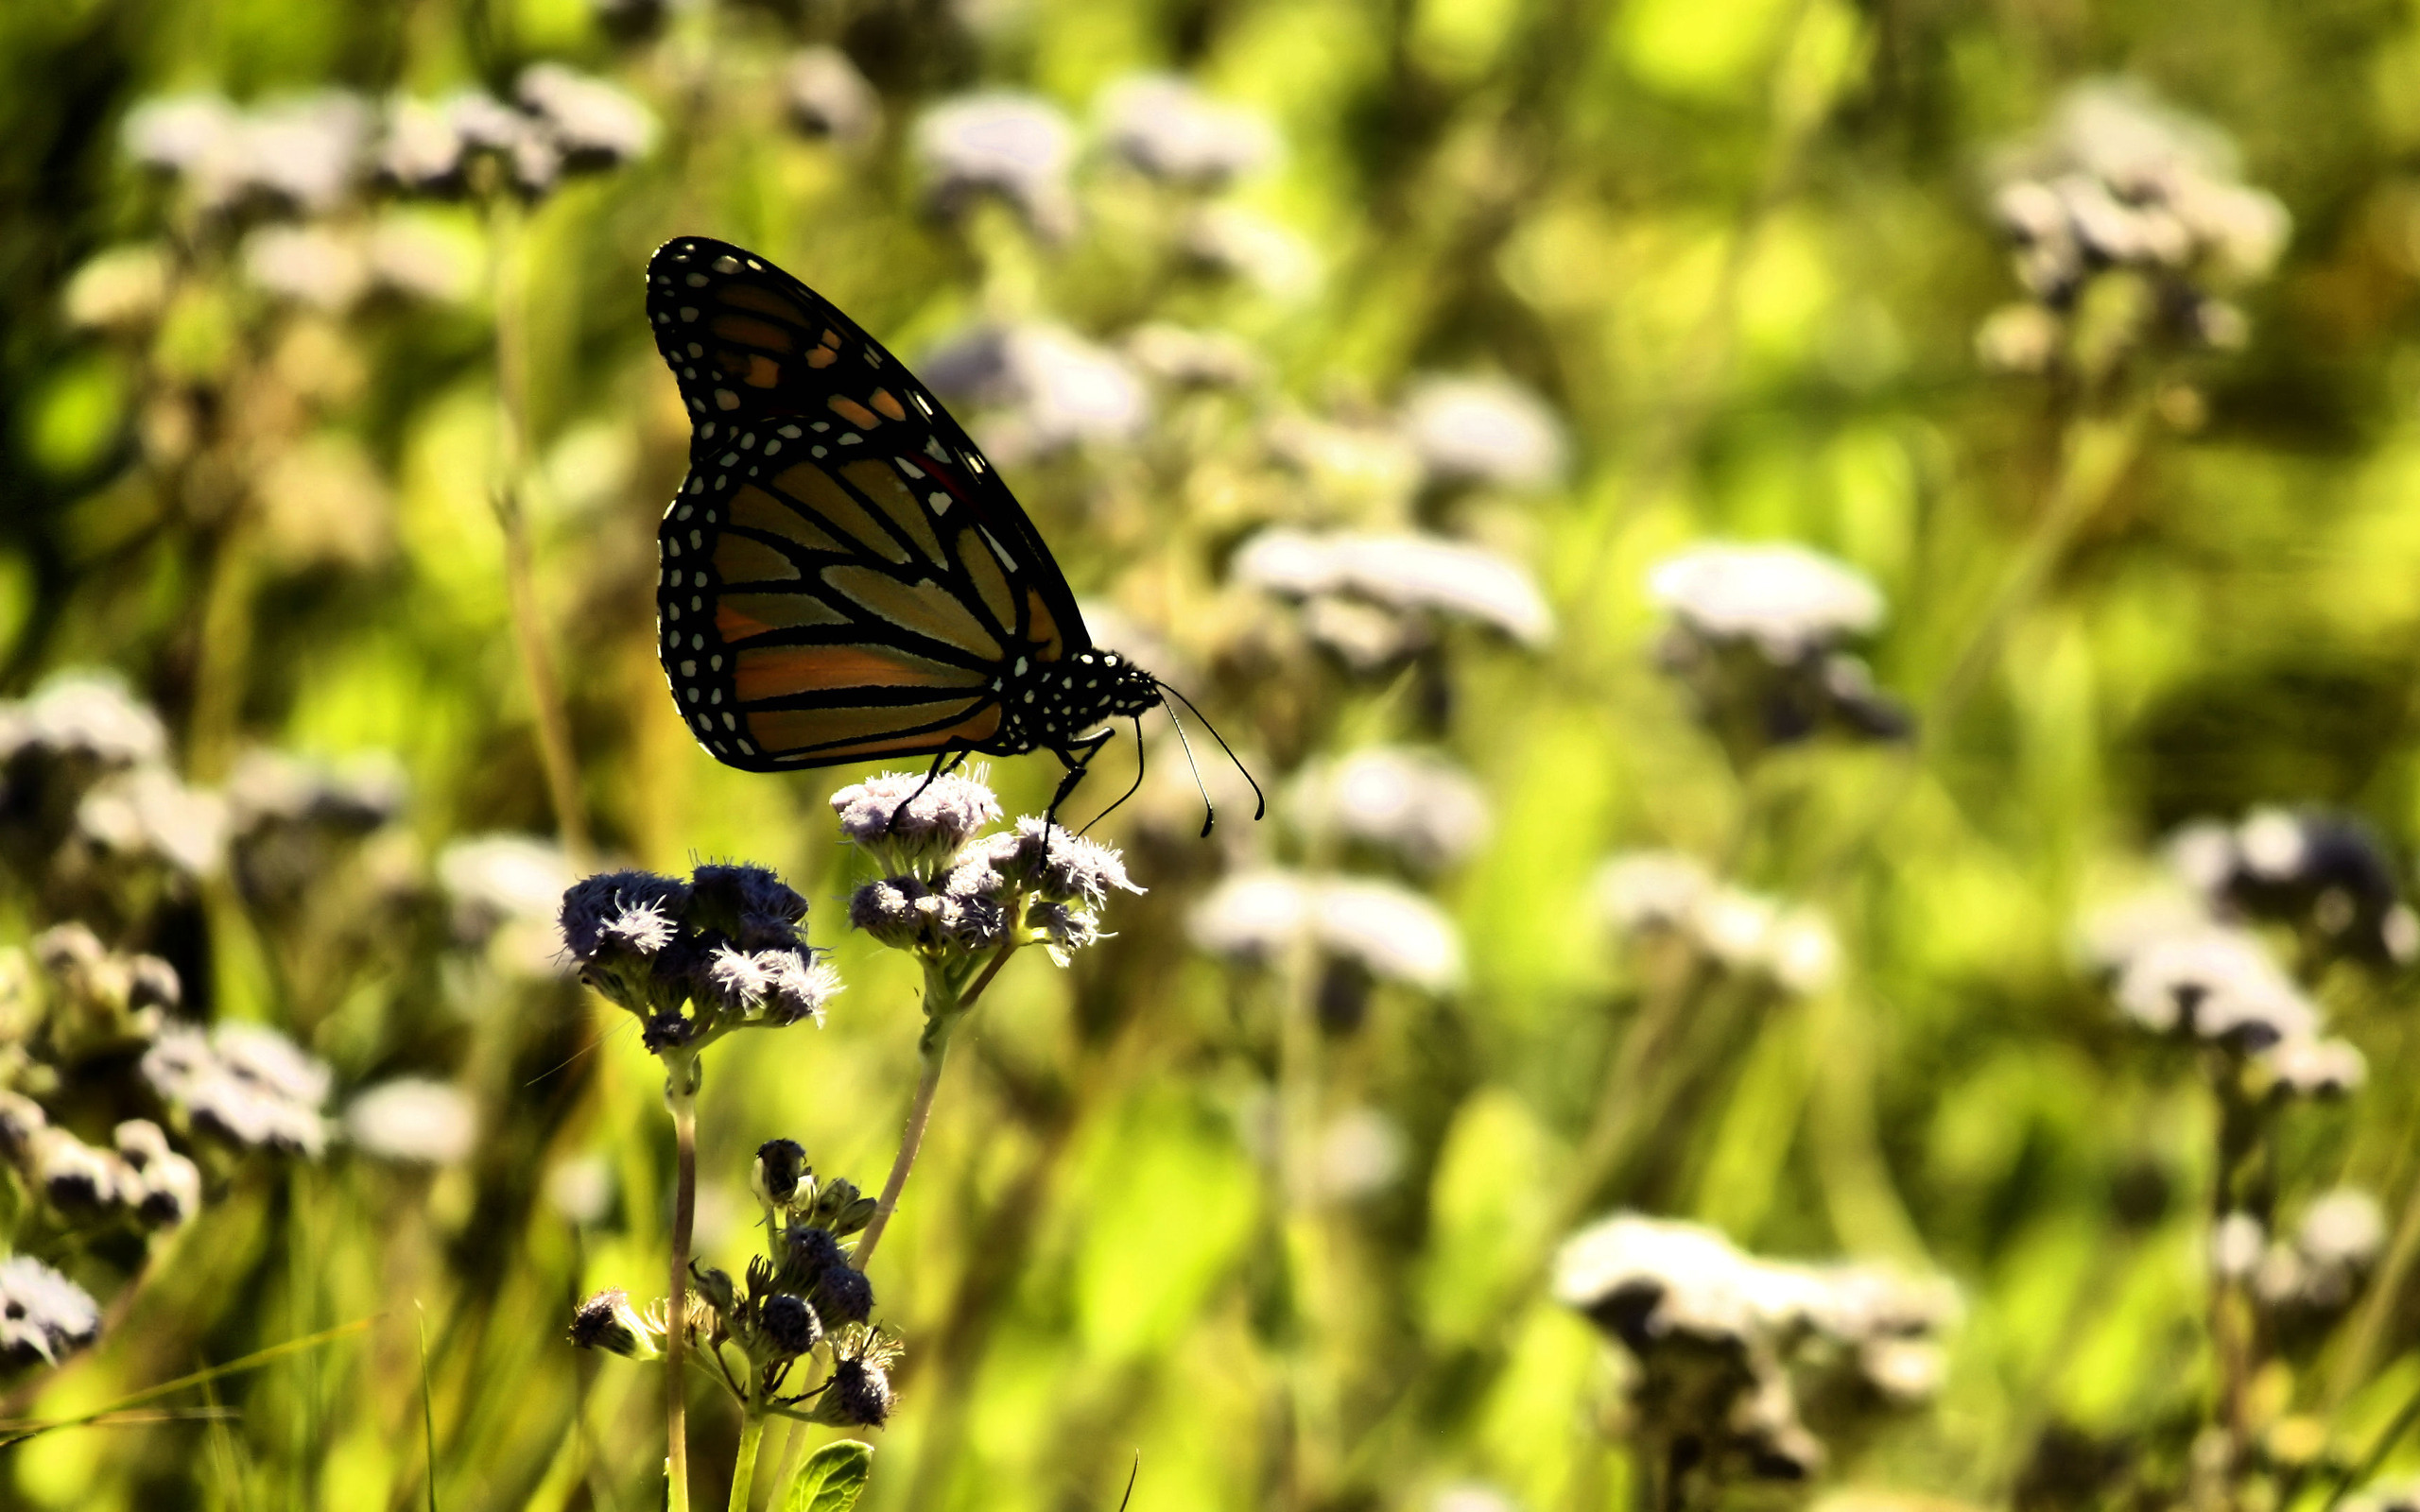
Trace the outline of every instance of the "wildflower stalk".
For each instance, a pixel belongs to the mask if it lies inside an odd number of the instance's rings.
[[[687,1283],[696,1206],[696,1132],[695,1105],[700,1071],[695,1056],[666,1055],[666,1103],[675,1125],[677,1157],[676,1194],[670,1261],[668,1322],[666,1337],[668,1512],[687,1512],[689,1502],[685,1432]]]
[[[752,1409],[744,1412],[728,1505],[729,1512],[749,1512],[753,1475],[766,1423],[763,1414]]]
[[[855,1252],[854,1263],[860,1272],[867,1267],[901,1195],[919,1153],[956,1025],[975,1005],[1018,946],[1013,939],[997,949],[970,985],[966,980],[966,967],[928,956],[925,961],[926,1022],[919,1042],[920,1074],[898,1151],[872,1218]]]

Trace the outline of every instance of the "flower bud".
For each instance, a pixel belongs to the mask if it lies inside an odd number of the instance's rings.
[[[761,1203],[772,1208],[786,1208],[797,1195],[802,1177],[806,1174],[805,1153],[800,1143],[786,1139],[774,1139],[760,1145],[752,1175],[752,1189]]]
[[[825,1227],[834,1227],[834,1220],[859,1198],[859,1188],[845,1178],[835,1178],[823,1185],[817,1196],[812,1214],[814,1221]]]
[[[728,1318],[735,1309],[735,1287],[732,1277],[721,1268],[711,1267],[701,1270],[693,1263],[691,1266],[691,1275],[697,1295],[721,1315]]]
[[[812,1418],[817,1422],[844,1427],[879,1427],[886,1421],[894,1401],[887,1372],[878,1365],[863,1360],[841,1360],[819,1398]]]
[[[803,1223],[789,1225],[784,1235],[786,1258],[780,1271],[781,1285],[786,1290],[801,1293],[812,1293],[828,1270],[848,1268],[849,1263],[836,1237],[824,1228]]]
[[[760,1336],[777,1358],[793,1358],[807,1353],[823,1338],[823,1328],[816,1311],[804,1299],[785,1293],[767,1297],[760,1306],[758,1322]]]
[[[811,1297],[821,1314],[836,1323],[863,1323],[870,1314],[873,1304],[873,1293],[869,1279],[853,1265],[844,1261],[827,1266],[813,1286]]]
[[[578,1348],[596,1349],[634,1360],[650,1361],[663,1356],[663,1331],[642,1315],[631,1303],[625,1290],[612,1287],[595,1294],[579,1306],[569,1332],[570,1341]]]

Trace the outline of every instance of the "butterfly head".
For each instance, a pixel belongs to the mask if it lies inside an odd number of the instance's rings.
[[[1120,653],[1094,648],[1080,653],[1073,659],[1082,679],[1098,679],[1107,715],[1132,716],[1161,706],[1164,697],[1158,679]]]

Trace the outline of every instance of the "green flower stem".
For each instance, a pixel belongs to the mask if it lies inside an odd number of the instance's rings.
[[[677,1150],[677,1186],[669,1276],[668,1325],[666,1343],[668,1503],[669,1512],[688,1512],[689,1503],[685,1424],[686,1379],[683,1370],[686,1341],[687,1278],[696,1208],[696,1096],[699,1084],[695,1056],[666,1054],[666,1102],[674,1122]]]
[[[869,1263],[898,1203],[919,1151],[945,1062],[949,1041],[958,1022],[974,1005],[1017,947],[1014,941],[1001,946],[969,986],[966,980],[967,964],[928,958],[925,963],[925,1026],[919,1043],[921,1073],[899,1149],[872,1219],[856,1247],[853,1262],[861,1272]]]
[[[751,1410],[744,1415],[742,1430],[737,1449],[728,1506],[730,1512],[749,1512],[753,1476],[766,1420],[760,1413]]]

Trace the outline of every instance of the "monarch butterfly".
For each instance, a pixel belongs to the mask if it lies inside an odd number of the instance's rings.
[[[679,710],[707,752],[733,767],[768,772],[931,754],[934,775],[972,753],[1010,756],[1050,749],[1067,768],[1049,809],[1055,815],[1113,733],[1109,720],[1140,717],[1174,692],[1121,653],[1094,646],[1065,577],[1017,501],[961,427],[899,361],[828,301],[768,261],[722,241],[681,236],[657,249],[647,269],[647,310],[660,352],[675,376],[693,426],[689,472],[660,525],[660,656]]]

